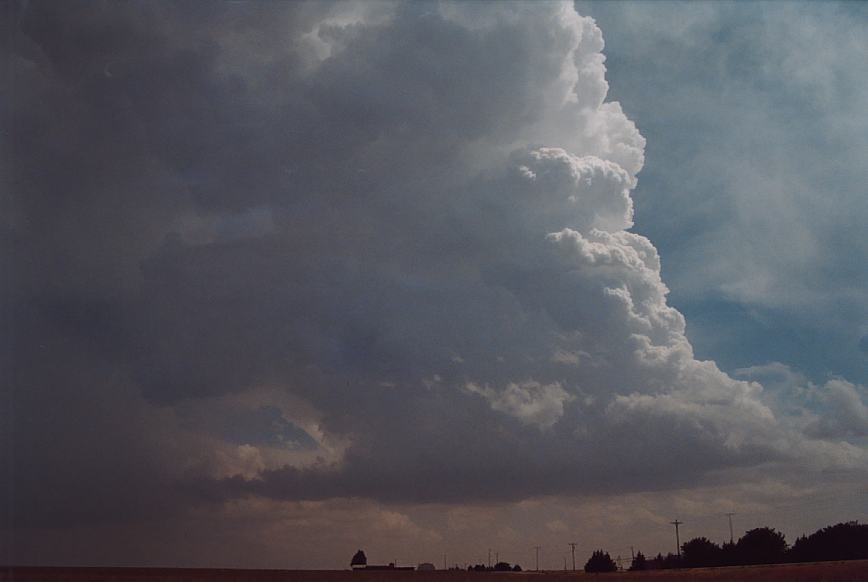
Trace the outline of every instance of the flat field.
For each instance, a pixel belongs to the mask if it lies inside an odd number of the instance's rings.
[[[669,581],[732,582],[740,581],[803,582],[868,582],[868,560],[742,567],[687,569],[678,570],[592,574],[561,572],[483,573],[459,571],[439,571],[431,572],[397,571],[358,572],[344,571],[254,570],[152,568],[76,568],[8,567],[0,569],[0,580],[6,582],[340,582],[573,582],[577,580],[605,582],[665,582]]]

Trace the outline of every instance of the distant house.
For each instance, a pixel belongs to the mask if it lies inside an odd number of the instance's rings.
[[[435,571],[436,569],[434,565],[434,564],[425,562],[427,563],[421,563],[416,567],[417,571]]]
[[[415,568],[411,566],[401,567],[395,565],[395,563],[390,563],[387,565],[367,565],[362,568],[357,568],[360,570],[368,570],[387,571],[396,570],[405,571],[409,570],[410,571],[415,570]]]
[[[354,571],[359,570],[414,570],[415,568],[411,566],[405,567],[397,567],[394,563],[390,563],[387,565],[367,565],[367,558],[364,552],[361,549],[356,552],[351,560],[351,567]]]

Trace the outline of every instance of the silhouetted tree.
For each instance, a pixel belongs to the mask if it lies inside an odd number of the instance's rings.
[[[868,558],[868,525],[853,521],[829,526],[815,532],[809,536],[803,536],[797,539],[788,554],[788,558],[793,561],[818,561],[864,559]]]
[[[680,557],[676,554],[669,553],[664,557],[662,559],[662,563],[661,565],[662,569],[674,569],[682,567],[682,561]]]
[[[646,561],[646,570],[655,570],[662,569],[663,565],[663,561],[664,559],[661,553],[658,553],[655,557],[650,559]]]
[[[632,561],[629,570],[634,571],[643,571],[648,569],[648,564],[646,558],[642,552],[638,551]]]
[[[601,550],[594,551],[584,567],[584,572],[612,572],[617,570],[617,566],[608,553]]]
[[[682,556],[683,566],[688,568],[697,567],[707,567],[720,565],[721,561],[721,549],[718,545],[704,537],[698,537],[687,542],[682,545]]]
[[[764,527],[754,529],[747,532],[736,542],[736,556],[739,564],[763,564],[778,563],[784,560],[787,548],[784,535],[772,528]]]
[[[736,544],[732,542],[724,542],[721,547],[720,558],[720,565],[727,566],[737,565],[739,563],[736,548]]]
[[[522,570],[522,569],[519,564],[515,564],[512,569],[515,572],[521,572]]]
[[[509,563],[503,562],[498,562],[494,565],[493,570],[496,571],[511,571],[512,569]]]
[[[365,554],[360,548],[352,558],[351,562],[351,566],[365,566],[367,563],[367,559]]]

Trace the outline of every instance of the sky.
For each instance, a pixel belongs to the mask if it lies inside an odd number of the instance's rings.
[[[734,512],[735,534],[768,524],[794,537],[842,520],[864,519],[868,455],[868,245],[866,241],[867,8],[857,3],[551,3],[191,2],[13,2],[4,8],[2,172],[3,350],[0,550],[5,563],[343,569],[359,547],[376,563],[480,563],[491,548],[502,560],[532,566],[534,545],[542,546],[541,567],[560,568],[574,541],[578,559],[601,547],[615,555],[675,551],[671,520],[682,520],[681,538],[729,539],[727,512]]]

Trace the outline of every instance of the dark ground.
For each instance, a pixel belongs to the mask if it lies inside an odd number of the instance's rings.
[[[513,582],[567,582],[578,577],[606,582],[648,581],[655,582],[697,580],[711,582],[759,581],[802,582],[868,582],[868,560],[744,567],[710,568],[624,573],[590,574],[562,572],[485,573],[458,571],[439,571],[431,572],[397,571],[359,572],[343,571],[255,570],[151,568],[82,568],[6,567],[0,569],[0,579],[4,582],[259,582],[377,582],[384,580],[391,582],[478,582],[495,579],[514,578]]]

